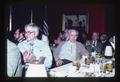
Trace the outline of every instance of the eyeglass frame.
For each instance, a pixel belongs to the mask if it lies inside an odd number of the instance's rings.
[[[28,31],[24,33],[27,34],[31,34],[36,32],[34,31],[30,32],[32,31]]]

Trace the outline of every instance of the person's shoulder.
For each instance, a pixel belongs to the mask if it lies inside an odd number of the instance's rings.
[[[18,43],[19,44],[27,43],[27,40],[25,40]]]
[[[80,42],[76,41],[76,44],[79,45],[84,45]]]
[[[66,43],[68,41],[62,41],[58,44],[61,45],[62,45]]]
[[[12,53],[14,55],[13,53],[18,53],[19,52],[18,49],[17,45],[11,41],[9,40],[7,40],[7,52],[10,54]],[[11,53],[9,53],[9,52],[10,52]]]
[[[27,40],[25,40],[23,41],[18,43],[18,46],[27,44]]]
[[[25,40],[20,42],[17,44],[27,43],[27,40]]]
[[[8,47],[13,46],[11,47],[16,47],[16,44],[9,40],[7,40],[7,43]]]
[[[68,41],[62,41],[59,43],[63,44],[67,42]]]
[[[86,46],[80,42],[79,43],[77,40],[76,45],[81,48],[82,46],[82,48]]]
[[[40,45],[46,46],[49,46],[46,42],[41,40],[37,39],[35,43],[37,43],[35,44],[39,46]]]
[[[36,41],[36,43],[45,44],[45,42],[39,39],[36,39],[35,43]]]

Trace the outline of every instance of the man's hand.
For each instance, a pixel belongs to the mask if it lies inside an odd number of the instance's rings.
[[[86,46],[91,45],[89,41],[86,41],[86,45],[85,43]]]
[[[24,61],[28,61],[31,60],[32,55],[30,55],[32,54],[27,51],[26,50],[23,54],[23,57]]]
[[[59,66],[63,64],[64,62],[60,59],[59,58],[56,62],[56,66]]]
[[[88,59],[90,56],[88,53],[85,53],[83,56],[83,57]]]

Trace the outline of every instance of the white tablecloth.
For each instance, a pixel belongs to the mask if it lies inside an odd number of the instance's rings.
[[[75,66],[72,65],[72,63],[71,63],[61,66],[51,69],[49,73],[51,77],[89,77],[88,74],[91,74],[90,78],[91,77],[114,77],[115,73],[115,67],[112,72],[105,72],[107,73],[100,72],[100,67],[99,66],[101,65],[95,64],[91,64],[88,66],[84,64],[81,64],[81,66],[79,70],[76,70]]]
[[[29,64],[28,68],[26,72],[25,77],[47,77],[47,74],[44,64]]]

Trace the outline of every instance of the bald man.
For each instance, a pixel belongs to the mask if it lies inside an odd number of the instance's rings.
[[[55,62],[56,60],[56,66],[59,66],[67,63],[70,62],[78,60],[83,56],[81,55],[85,55],[89,57],[89,55],[88,51],[87,51],[82,43],[76,41],[78,36],[78,31],[77,30],[72,28],[71,30],[70,28],[68,34],[69,32],[69,40],[64,42],[61,42],[59,45],[59,47],[58,45],[54,52]]]

